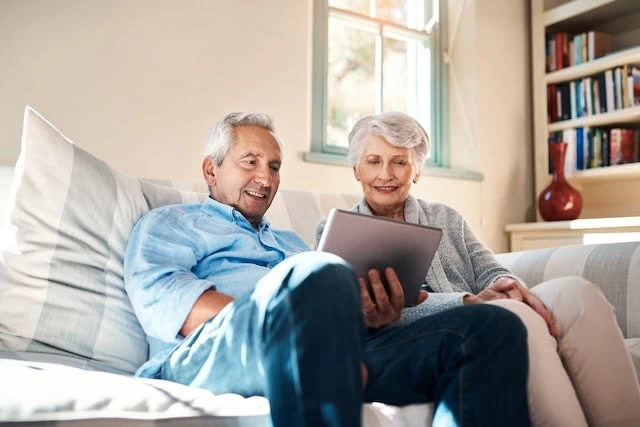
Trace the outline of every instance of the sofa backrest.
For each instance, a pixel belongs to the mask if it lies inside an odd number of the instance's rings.
[[[273,228],[288,229],[294,231],[313,249],[316,243],[315,228],[320,220],[327,217],[329,211],[333,208],[349,210],[359,201],[359,196],[351,194],[342,194],[280,189],[266,215]]]
[[[7,221],[6,217],[7,215],[7,205],[9,197],[9,190],[13,181],[14,167],[4,166],[0,166],[0,229],[2,229]]]

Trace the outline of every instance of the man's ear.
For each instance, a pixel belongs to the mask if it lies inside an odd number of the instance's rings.
[[[356,166],[353,166],[353,170],[354,176],[357,181],[360,181],[359,173],[358,172]]]
[[[206,156],[202,163],[202,168],[203,176],[208,187],[210,189],[215,186],[216,182],[216,178],[214,170],[214,164],[210,156]]]

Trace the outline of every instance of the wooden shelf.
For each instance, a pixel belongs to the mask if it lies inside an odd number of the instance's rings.
[[[623,180],[637,178],[635,179],[640,179],[640,163],[632,163],[628,164],[618,165],[577,171],[566,177],[571,182],[583,182],[587,183],[591,181],[603,182],[608,181]]]
[[[612,20],[626,15],[632,12],[638,11],[638,0],[573,0],[566,3],[548,10],[543,13],[543,21],[548,30],[578,31],[582,32],[589,27],[593,27],[602,22]]]
[[[610,54],[592,61],[562,69],[557,71],[551,72],[546,74],[545,79],[546,84],[558,83],[578,79],[589,76],[626,64],[640,64],[640,47],[636,47],[628,49]]]
[[[553,132],[578,127],[608,126],[622,124],[640,124],[640,106],[636,106],[619,110],[608,113],[604,113],[582,117],[575,119],[556,122],[548,124],[548,131]]]

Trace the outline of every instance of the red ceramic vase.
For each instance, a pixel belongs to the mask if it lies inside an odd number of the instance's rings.
[[[566,181],[565,174],[565,158],[567,143],[564,142],[549,143],[549,153],[551,157],[553,168],[552,182],[540,193],[538,200],[538,205],[540,213],[543,219],[547,221],[570,220],[576,219],[580,214],[582,207],[582,197],[579,191],[572,186]]]

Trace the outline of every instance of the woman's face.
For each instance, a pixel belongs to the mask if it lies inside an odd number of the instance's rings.
[[[404,202],[408,196],[413,179],[417,179],[419,174],[414,165],[413,150],[394,146],[387,142],[383,137],[367,133],[363,138],[363,151],[359,162],[354,168],[355,177],[361,183],[365,197],[369,205],[376,214],[390,216],[396,211],[403,213]]]

